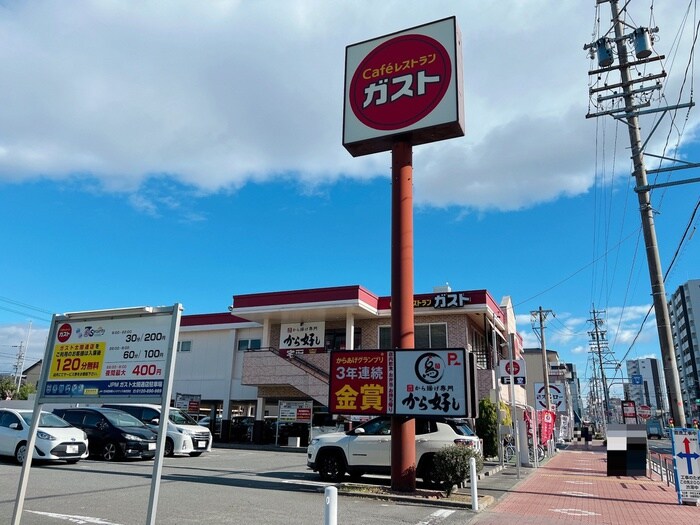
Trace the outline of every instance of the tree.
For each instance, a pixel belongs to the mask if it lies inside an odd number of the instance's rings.
[[[36,386],[31,384],[22,384],[19,389],[15,398],[15,399],[26,400],[28,399],[30,394],[36,393]]]
[[[487,398],[480,400],[479,407],[479,416],[476,420],[476,433],[483,441],[483,453],[484,457],[494,457],[498,455],[498,418],[496,405]]]
[[[0,395],[2,399],[12,399],[16,391],[16,387],[14,379],[9,377],[5,377],[0,379]]]

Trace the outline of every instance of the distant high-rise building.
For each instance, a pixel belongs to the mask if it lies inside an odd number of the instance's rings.
[[[669,409],[668,403],[666,386],[664,376],[658,360],[654,358],[643,358],[626,361],[627,372],[629,381],[626,390],[626,392],[630,400],[634,401],[636,406],[645,405],[651,407],[653,417],[659,416],[663,413],[667,413]]]
[[[679,374],[682,400],[686,416],[686,420],[698,418],[700,413],[700,380],[699,376],[700,364],[700,349],[698,341],[697,324],[700,319],[700,279],[688,281],[677,289],[673,294],[669,303],[669,310],[674,347]]]

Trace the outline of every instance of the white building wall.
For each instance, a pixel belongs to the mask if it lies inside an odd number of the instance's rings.
[[[257,388],[241,385],[242,352],[236,352],[237,330],[228,325],[209,325],[205,326],[181,327],[179,339],[181,343],[187,341],[191,341],[191,351],[177,353],[173,387],[173,396],[177,393],[201,395],[202,400],[225,400],[229,399],[244,400],[255,400],[257,393]]]

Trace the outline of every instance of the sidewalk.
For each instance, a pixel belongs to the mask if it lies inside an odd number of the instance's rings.
[[[474,517],[469,523],[481,525],[501,525],[505,523],[516,523],[520,525],[546,525],[567,523],[623,525],[628,524],[643,525],[668,523],[683,525],[697,525],[700,521],[700,507],[678,505],[675,487],[659,480],[656,474],[654,480],[644,477],[607,476],[607,452],[601,441],[594,441],[589,451],[582,445],[574,444],[558,452],[538,469],[521,468],[521,480],[516,479],[516,470],[513,466],[484,477],[478,483],[478,493],[492,495],[496,501]]]

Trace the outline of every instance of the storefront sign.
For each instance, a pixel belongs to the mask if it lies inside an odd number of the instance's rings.
[[[462,64],[461,39],[455,18],[452,17],[346,47],[343,144],[354,157],[389,150],[397,135],[401,134],[413,145],[464,136],[464,118],[462,84]]]
[[[312,418],[312,409],[313,405],[311,401],[280,401],[278,405],[278,421],[283,422],[310,423]]]
[[[324,339],[325,329],[325,321],[313,322],[282,324],[280,330],[280,343],[279,352],[282,357],[290,357],[296,354],[305,354],[323,352],[325,351],[325,343]]]
[[[331,373],[329,397],[329,412],[348,415],[358,414],[419,415],[436,415],[460,417],[476,417],[474,406],[476,397],[474,380],[466,380],[473,377],[471,366],[472,361],[464,349],[336,351],[331,353]]]
[[[552,404],[556,412],[567,412],[567,404],[565,394],[564,383],[550,383],[549,387],[551,404]],[[535,406],[536,409],[547,409],[547,407],[544,383],[534,383],[536,401]]]

